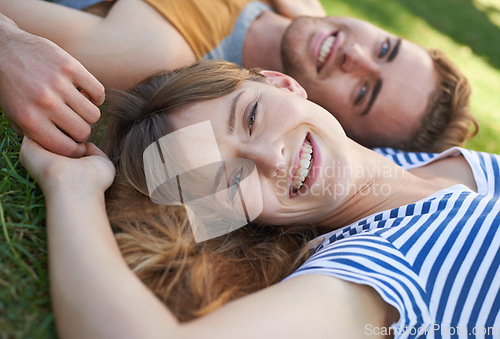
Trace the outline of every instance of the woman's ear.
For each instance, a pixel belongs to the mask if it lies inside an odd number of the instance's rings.
[[[263,70],[259,72],[267,78],[268,82],[279,88],[283,88],[288,90],[293,93],[303,98],[307,99],[307,93],[303,87],[293,78],[280,72],[267,70]]]

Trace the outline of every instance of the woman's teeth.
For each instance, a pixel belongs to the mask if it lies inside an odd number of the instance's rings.
[[[323,65],[327,57],[331,52],[331,50],[336,38],[336,36],[329,36],[329,37],[325,39],[320,48],[320,49],[317,62],[317,67],[319,71]]]
[[[302,146],[301,151],[299,157],[299,166],[293,178],[292,183],[292,190],[295,192],[299,190],[302,186],[305,180],[309,173],[312,161],[312,156],[313,150],[310,142],[306,140]]]

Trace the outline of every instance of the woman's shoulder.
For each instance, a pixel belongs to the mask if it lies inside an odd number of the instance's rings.
[[[470,150],[460,147],[453,147],[440,153],[412,152],[408,152],[392,148],[374,148],[373,150],[405,169],[408,170],[422,167],[439,160],[460,155],[464,157],[471,169],[476,183],[478,193],[483,194],[500,194],[500,155]]]
[[[410,152],[388,147],[383,148],[381,147],[371,149],[375,152],[385,157],[393,162],[398,165],[406,169],[411,168],[417,166],[422,166],[437,157],[441,153],[421,152]]]

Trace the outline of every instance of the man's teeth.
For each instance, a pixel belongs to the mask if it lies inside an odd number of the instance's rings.
[[[299,167],[296,172],[293,178],[292,183],[292,189],[297,192],[302,186],[306,177],[308,176],[310,170],[310,166],[312,162],[312,156],[313,150],[310,142],[306,140],[303,145],[299,157]]]
[[[320,48],[320,49],[317,62],[317,68],[320,69],[323,65],[324,64],[327,57],[330,53],[333,45],[335,41],[336,36],[329,36],[329,37],[325,39]]]

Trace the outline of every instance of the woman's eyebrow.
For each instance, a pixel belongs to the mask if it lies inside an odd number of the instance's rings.
[[[234,129],[235,125],[236,108],[240,98],[243,93],[243,91],[241,91],[234,99],[232,105],[228,122],[228,130],[229,134],[233,134]]]

